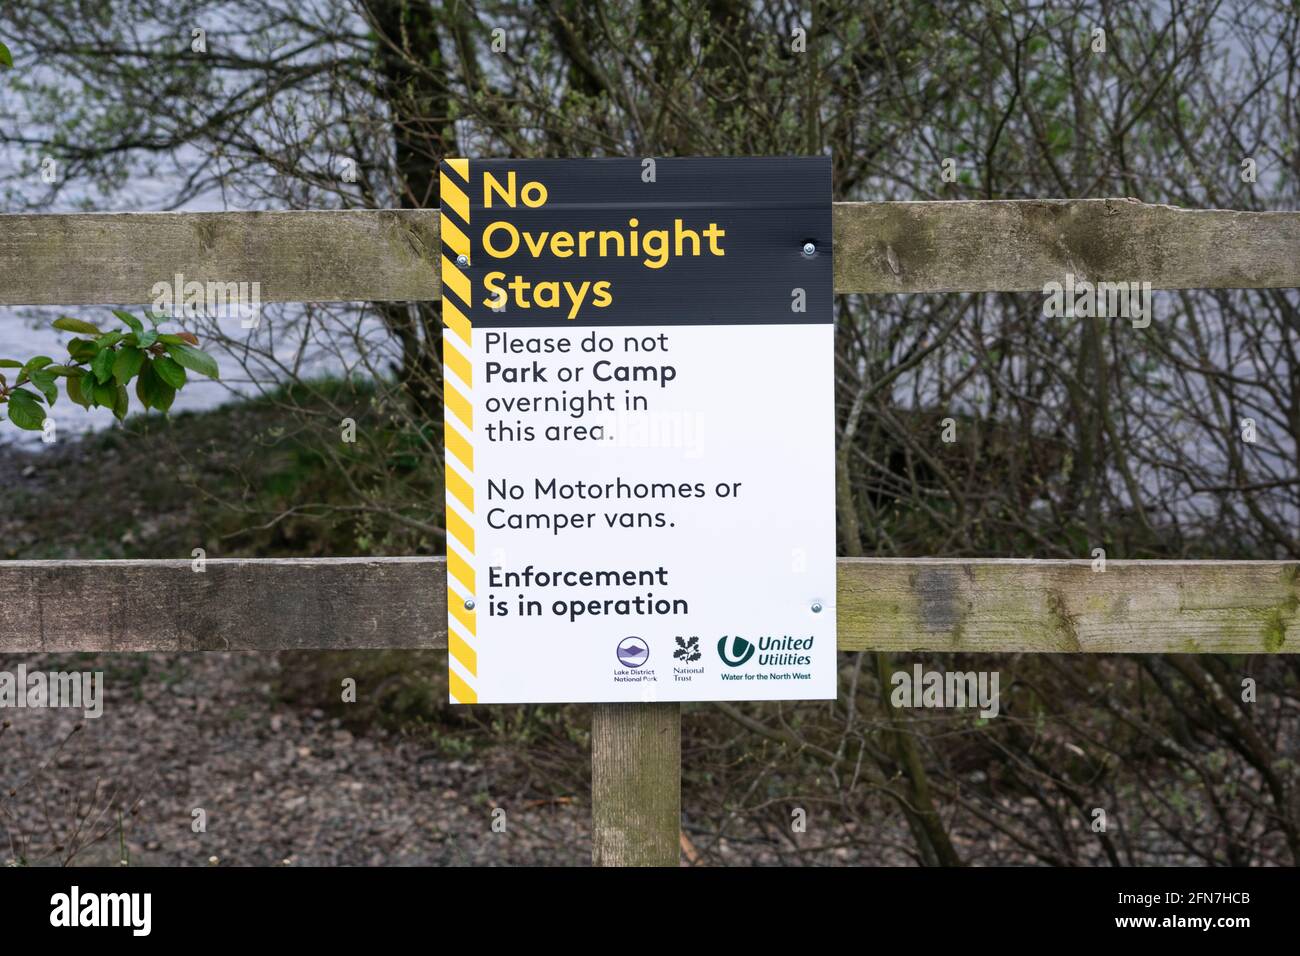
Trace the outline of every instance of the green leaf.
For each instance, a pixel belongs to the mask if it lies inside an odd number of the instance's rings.
[[[54,328],[75,333],[97,336],[102,334],[101,330],[89,322],[65,316],[55,320],[52,324]]]
[[[84,393],[82,386],[85,379],[80,375],[68,377],[66,384],[66,388],[69,399],[76,404],[87,409],[90,407],[90,398]]]
[[[159,335],[156,329],[150,329],[137,335],[137,343],[140,348],[145,349],[149,348],[157,342]]]
[[[10,393],[7,407],[9,420],[16,426],[24,430],[41,431],[46,416],[36,396],[25,390],[19,389]]]
[[[145,353],[138,348],[123,346],[118,352],[112,368],[113,378],[121,385],[125,385],[138,373],[145,359]]]
[[[120,310],[112,310],[114,315],[131,328],[133,332],[139,334],[143,332],[143,324],[138,318],[127,312]]]
[[[214,359],[209,355],[201,350],[185,344],[167,344],[167,352],[175,361],[186,368],[214,379],[219,379],[219,369]]]
[[[116,386],[107,382],[100,382],[96,381],[93,386],[92,399],[94,405],[98,407],[112,407],[116,399]]]
[[[94,391],[97,383],[94,374],[88,370],[84,370],[81,376],[79,387],[80,392],[89,407],[96,404]]]
[[[137,384],[136,392],[145,408],[155,408],[165,412],[171,407],[177,391],[158,375],[158,363],[170,359],[158,359],[146,363],[141,372]]]
[[[23,367],[24,371],[29,372],[40,369],[53,363],[53,359],[47,356],[41,355],[31,358]]]
[[[116,352],[110,348],[102,348],[94,358],[91,364],[92,369],[98,382],[102,384],[111,378],[116,357]]]
[[[0,368],[23,368],[23,363],[16,360],[8,359],[0,359]]]
[[[176,396],[176,390],[163,382],[159,381],[154,399],[154,407],[163,412],[168,412],[173,403]]]
[[[48,404],[53,406],[57,400],[58,392],[54,375],[42,370],[33,370],[29,375],[30,383],[44,395]]]
[[[154,371],[163,382],[175,389],[180,389],[186,384],[187,378],[185,370],[182,366],[169,357],[163,356],[154,361]]]
[[[68,351],[73,360],[80,364],[91,362],[99,352],[99,347],[92,341],[78,338],[68,342]]]
[[[120,331],[113,331],[100,336],[95,340],[95,344],[100,348],[109,348],[118,344],[127,334]]]
[[[181,332],[159,332],[159,341],[168,343],[168,345],[191,345],[198,349],[199,345],[199,337],[192,333],[182,329]]]
[[[13,69],[13,61],[11,52],[3,42],[0,42],[0,69]]]
[[[156,375],[154,371],[154,362],[146,359],[136,380],[136,394],[143,407],[147,410],[152,407],[153,403],[152,397],[155,386]]]
[[[43,371],[54,376],[67,376],[80,375],[81,370],[75,366],[65,365],[52,365],[44,367]]]
[[[129,395],[124,385],[117,385],[115,389],[112,407],[114,416],[120,421],[124,420],[129,409]]]

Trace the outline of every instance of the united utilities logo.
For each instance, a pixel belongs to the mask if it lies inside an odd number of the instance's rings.
[[[723,662],[730,667],[738,667],[749,661],[755,653],[755,646],[750,642],[738,636],[731,637],[731,647],[728,649],[728,636],[723,636],[718,642],[717,647],[718,653]]]

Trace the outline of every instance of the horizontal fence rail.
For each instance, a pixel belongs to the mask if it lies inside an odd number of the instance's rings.
[[[187,282],[259,282],[262,303],[421,300],[438,298],[440,287],[435,260],[440,248],[437,211],[360,210],[342,211],[0,215],[0,305],[150,304],[154,284],[181,274]]]
[[[1300,287],[1300,213],[1181,209],[1122,199],[838,203],[834,205],[835,287],[839,293],[891,293],[1035,291],[1069,273],[1095,281],[1149,281],[1155,289]],[[261,302],[410,301],[439,298],[439,213],[435,210],[342,210],[336,211],[25,214],[0,215],[0,305],[150,304],[153,285],[181,273],[187,282],[259,282]]]
[[[1100,573],[1087,561],[920,559],[867,559],[840,559],[837,606],[840,650],[1004,652],[1182,652],[1253,653],[1300,652],[1300,563],[1264,561],[1110,561]],[[260,651],[298,649],[430,649],[447,647],[444,559],[420,558],[210,559],[199,573],[189,560],[0,562],[0,651]]]

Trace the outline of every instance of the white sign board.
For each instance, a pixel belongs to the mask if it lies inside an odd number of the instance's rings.
[[[836,694],[833,306],[829,159],[449,160],[441,170],[450,688],[452,701],[463,703],[827,699]]]

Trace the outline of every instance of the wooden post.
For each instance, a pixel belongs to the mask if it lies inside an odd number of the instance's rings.
[[[680,861],[680,780],[681,768],[679,703],[613,704],[594,704],[592,722],[592,770],[593,864],[597,866],[677,866]]]

